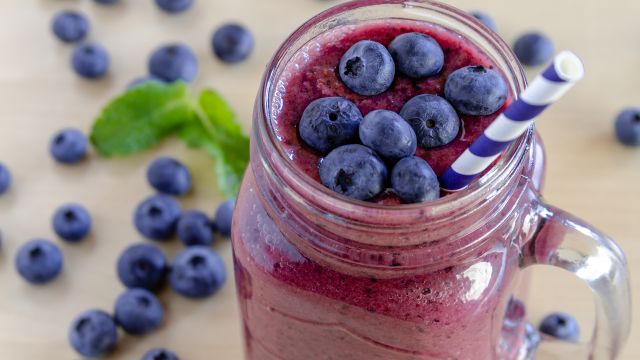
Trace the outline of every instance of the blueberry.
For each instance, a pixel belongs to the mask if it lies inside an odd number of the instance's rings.
[[[90,25],[85,15],[75,11],[66,10],[58,13],[53,19],[52,26],[53,33],[62,41],[68,43],[76,42],[84,39],[89,31]]]
[[[11,174],[9,170],[4,164],[0,163],[0,195],[1,195],[6,192],[9,188],[11,184],[12,180],[12,178]]]
[[[394,79],[395,73],[395,65],[391,55],[385,47],[380,43],[368,40],[362,40],[352,46],[343,56],[340,61],[339,68],[340,77],[347,87],[358,94],[367,96],[380,94],[388,89],[391,85]]]
[[[480,66],[468,66],[457,70],[450,74],[445,83],[445,96],[458,112],[468,115],[488,115],[492,114],[502,107],[506,100],[507,96],[507,86],[504,80],[496,71]]]
[[[100,45],[95,43],[80,44],[75,48],[72,54],[71,64],[76,73],[84,78],[93,79],[103,76],[108,70],[110,63],[110,58],[106,49]]]
[[[636,147],[640,146],[640,108],[627,108],[618,115],[615,122],[615,133],[619,141],[623,144]],[[0,193],[2,192],[0,184]]]
[[[114,348],[117,342],[117,330],[116,325],[112,317],[104,311],[94,309],[85,311],[73,320],[69,330],[69,340],[73,348],[80,354],[87,357],[98,357],[106,354]]]
[[[221,60],[228,63],[238,63],[248,58],[252,51],[254,46],[254,39],[250,31],[238,24],[225,24],[217,29],[214,33],[212,40],[212,48],[215,55]]]
[[[60,163],[69,164],[75,163],[83,159],[87,152],[88,143],[87,139],[83,133],[76,129],[70,128],[65,128],[56,133],[52,138],[49,145],[50,152],[54,159]]]
[[[193,246],[185,249],[178,253],[173,260],[171,272],[169,278],[172,289],[181,295],[192,298],[203,298],[211,295],[221,288],[226,279],[226,271],[222,260],[217,253],[207,247],[201,246]]]
[[[353,142],[357,138],[358,132],[358,127],[362,119],[362,114],[354,103],[346,99],[338,97],[327,97],[312,101],[305,109],[302,115],[299,126],[299,132],[302,139],[307,145],[322,153],[326,153],[339,146]]]
[[[552,313],[544,318],[539,327],[541,333],[563,340],[573,342],[577,342],[580,334],[579,326],[577,320],[570,315],[565,313]]]
[[[164,311],[160,302],[157,297],[146,289],[128,289],[118,297],[115,304],[114,317],[117,324],[126,332],[133,335],[143,335],[151,332],[159,327],[163,320],[164,316]]]
[[[409,124],[400,116],[395,112],[384,110],[375,110],[366,115],[359,128],[359,134],[362,144],[376,151],[380,156],[393,161],[415,154],[417,146],[417,142],[415,133]]]
[[[394,167],[391,174],[391,185],[396,194],[406,203],[417,203],[435,200],[440,197],[440,188],[437,176],[426,161],[419,157],[412,156],[401,159]]]
[[[158,289],[164,282],[168,266],[166,257],[160,248],[155,245],[147,243],[141,243],[132,245],[125,249],[119,257],[117,263],[117,272],[120,280],[127,288],[142,288],[153,291]]]
[[[56,278],[61,272],[63,264],[63,255],[58,246],[48,240],[40,239],[35,239],[29,241],[21,246],[18,251],[15,258],[15,265],[18,272],[26,281],[35,284],[44,284],[49,282]]]
[[[106,5],[112,5],[118,2],[118,0],[94,0],[98,3]]]
[[[193,0],[155,0],[158,7],[163,10],[170,13],[176,13],[184,11],[188,9],[193,4]]]
[[[137,78],[132,81],[128,84],[127,89],[129,90],[138,86],[145,84],[149,82],[155,82],[163,84],[166,82],[164,80],[152,75],[147,75],[149,76],[145,76]]]
[[[319,166],[319,172],[321,181],[325,186],[334,191],[349,197],[360,200],[365,200],[369,199],[383,191],[385,188],[387,177],[387,169],[384,163],[374,151],[362,145],[356,144],[352,144],[339,147],[335,149],[322,160]]]
[[[78,204],[67,204],[60,207],[55,211],[52,222],[54,230],[58,236],[65,240],[72,242],[76,242],[84,239],[89,232],[91,227],[91,217],[88,211],[82,206]]]
[[[190,82],[194,80],[198,71],[198,62],[196,57],[192,50],[187,46],[179,43],[175,43],[160,47],[153,52],[149,60],[148,66],[150,74],[166,81],[171,82],[179,80]]]
[[[400,115],[403,118],[411,125],[416,134],[419,146],[425,148],[431,148],[446,145],[455,139],[458,134],[461,124],[460,120],[455,110],[445,99],[435,95],[425,94],[416,96],[408,101],[401,110]]]
[[[154,348],[144,354],[141,360],[179,360],[179,359],[177,355],[171,351],[163,348]]]
[[[530,66],[534,66],[541,65],[551,60],[555,51],[553,42],[544,34],[535,32],[532,32],[521,35],[515,42],[513,48],[514,52],[522,64]]]
[[[214,223],[219,233],[227,237],[231,235],[232,221],[233,214],[235,207],[236,199],[228,199],[219,205],[216,211],[214,218]]]
[[[192,183],[191,175],[187,167],[177,160],[169,157],[159,157],[150,164],[147,171],[147,178],[151,186],[155,188],[159,192],[171,195],[184,195],[191,189]]]
[[[140,233],[148,238],[156,240],[167,240],[172,237],[175,231],[176,225],[181,213],[181,208],[177,201],[171,197],[166,195],[159,194],[148,197],[136,208],[134,216],[134,222],[135,226]]]
[[[470,14],[485,26],[491,30],[495,32],[497,31],[497,25],[493,18],[486,13],[481,11],[474,11]]]
[[[403,34],[396,37],[389,45],[389,51],[393,58],[399,72],[411,78],[421,78],[437,74],[441,71],[444,64],[444,54],[439,44],[430,36],[421,33],[413,32]]]
[[[212,244],[213,240],[213,234],[214,226],[206,214],[198,210],[190,210],[183,212],[177,224],[177,237],[187,246],[202,245],[207,246]]]

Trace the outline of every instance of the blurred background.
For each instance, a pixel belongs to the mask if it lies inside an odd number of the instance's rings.
[[[109,100],[123,91],[132,79],[146,74],[147,58],[153,49],[165,43],[179,41],[193,47],[201,68],[193,90],[211,86],[229,100],[246,132],[250,131],[253,103],[265,65],[281,42],[306,19],[339,1],[301,0],[196,0],[191,10],[173,16],[158,10],[152,0],[121,0],[114,6],[101,6],[90,0],[1,0],[0,11],[0,161],[8,165],[14,176],[14,188],[0,199],[0,226],[4,242],[0,255],[0,358],[13,360],[32,359],[70,360],[79,358],[67,345],[67,328],[74,315],[87,308],[111,309],[113,301],[122,289],[115,274],[116,258],[126,245],[141,240],[131,224],[132,208],[151,192],[144,178],[147,163],[160,154],[170,154],[184,161],[194,173],[195,192],[183,200],[183,208],[199,208],[211,215],[223,197],[217,192],[210,158],[200,151],[190,151],[177,141],[168,139],[152,151],[125,158],[106,160],[93,153],[78,167],[62,167],[52,162],[47,149],[50,136],[61,127],[72,126],[88,132],[95,117]],[[557,49],[571,49],[583,58],[588,76],[562,101],[542,117],[537,125],[547,148],[548,162],[545,195],[548,201],[583,218],[616,239],[628,257],[634,290],[640,285],[635,275],[640,271],[640,150],[619,146],[613,134],[613,122],[618,112],[625,106],[640,105],[640,35],[637,24],[640,2],[618,0],[609,2],[541,0],[537,1],[459,0],[448,2],[464,10],[482,10],[492,15],[508,44],[524,31],[539,30],[553,38]],[[136,359],[153,346],[171,347],[186,360],[242,359],[241,333],[233,281],[228,281],[221,292],[206,301],[189,301],[167,291],[161,295],[168,312],[165,324],[156,334],[140,338],[125,337],[110,359]],[[49,218],[57,206],[68,201],[80,202],[90,209],[95,220],[91,238],[81,246],[61,245],[66,256],[65,270],[59,280],[43,288],[30,286],[20,280],[13,267],[13,255],[20,243],[35,237],[53,237]],[[567,273],[545,268],[535,268],[529,317],[536,324],[543,315],[554,310],[564,310],[579,317],[586,340],[593,325],[593,302],[587,288]],[[107,76],[97,81],[81,80],[69,66],[72,47],[55,40],[50,29],[53,16],[62,9],[77,9],[88,16],[92,26],[88,39],[103,44],[111,54],[111,67]],[[214,57],[209,47],[213,29],[228,21],[240,22],[250,29],[256,40],[254,52],[248,60],[238,65],[225,65]],[[640,317],[636,315],[631,339],[620,359],[631,360],[640,359],[639,329]],[[232,272],[230,241],[219,238],[215,246]],[[162,245],[169,254],[174,254],[180,246],[176,243]],[[540,68],[526,70],[534,75]]]

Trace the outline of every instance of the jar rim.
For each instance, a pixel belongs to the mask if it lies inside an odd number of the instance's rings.
[[[303,187],[308,196],[324,204],[316,204],[318,208],[335,210],[337,216],[351,214],[355,212],[371,214],[372,212],[384,217],[406,216],[407,214],[424,215],[425,211],[434,215],[449,213],[453,210],[475,202],[494,189],[509,181],[516,173],[525,158],[526,151],[533,142],[534,132],[532,127],[508,147],[490,170],[476,179],[466,188],[430,202],[413,204],[385,205],[353,199],[332,191],[302,171],[288,158],[277,137],[271,117],[272,100],[271,95],[273,87],[277,85],[278,66],[286,66],[286,62],[280,63],[291,45],[318,24],[343,13],[373,6],[388,5],[398,5],[408,8],[442,12],[468,27],[492,46],[496,54],[506,63],[508,68],[502,68],[514,91],[514,98],[526,88],[526,80],[524,71],[508,45],[494,32],[488,29],[471,15],[449,5],[431,0],[355,0],[332,7],[308,20],[290,35],[279,48],[267,66],[258,97],[259,112],[257,112],[254,130],[266,154],[277,154],[277,156],[268,156],[267,160],[272,164],[277,163],[280,175],[284,174],[299,187]]]

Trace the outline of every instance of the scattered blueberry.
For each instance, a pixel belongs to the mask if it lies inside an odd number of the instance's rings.
[[[168,262],[164,254],[160,248],[155,245],[147,243],[141,243],[132,245],[125,249],[119,257],[117,264],[117,272],[120,280],[127,288],[143,288],[151,291],[156,290],[163,284],[168,268]]]
[[[580,334],[579,326],[577,320],[570,315],[565,313],[552,313],[543,319],[539,328],[541,332],[558,339],[573,342],[577,342]]]
[[[141,360],[179,360],[179,359],[177,355],[171,351],[163,348],[154,348],[144,354]]]
[[[522,64],[530,66],[534,66],[541,65],[551,60],[555,51],[553,42],[544,34],[535,32],[532,32],[521,35],[515,42],[513,48],[514,52]]]
[[[450,103],[461,113],[468,115],[488,115],[492,114],[502,107],[506,100],[507,96],[507,86],[504,80],[496,71],[480,66],[468,66],[457,70],[450,74],[445,83],[445,96]]]
[[[170,82],[181,80],[186,82],[190,82],[194,80],[198,71],[198,62],[196,56],[188,46],[177,43],[161,46],[153,52],[149,60],[149,73],[165,81]]]
[[[152,75],[147,75],[149,76],[140,77],[135,79],[128,84],[127,89],[129,90],[138,86],[151,82],[165,83],[165,81],[164,80]]]
[[[249,57],[254,47],[254,39],[251,33],[244,27],[238,24],[227,24],[218,28],[214,33],[212,40],[212,48],[215,55],[221,60],[228,63],[237,63],[242,61]]]
[[[404,157],[414,155],[417,147],[417,142],[415,132],[411,127],[401,116],[394,112],[385,110],[375,110],[365,116],[359,128],[359,134],[362,144],[374,150],[381,156],[387,159],[394,161]]]
[[[16,254],[15,263],[18,273],[27,281],[34,284],[42,284],[47,283],[56,278],[62,270],[63,262],[63,255],[60,249],[53,243],[47,240],[41,239],[35,239],[29,241],[21,246]]]
[[[219,205],[217,209],[215,214],[214,221],[216,227],[219,233],[227,237],[231,235],[232,220],[233,212],[235,208],[236,199],[228,199]]]
[[[628,146],[640,146],[640,108],[627,108],[618,115],[615,122],[615,134],[620,142]],[[2,192],[0,184],[0,193]]]
[[[485,26],[491,30],[495,32],[497,31],[497,25],[493,18],[486,13],[481,11],[474,11],[470,14]]]
[[[88,143],[87,139],[83,133],[76,129],[70,128],[65,128],[56,133],[52,138],[49,145],[51,155],[52,155],[55,160],[61,163],[70,164],[75,163],[83,159],[87,152]]]
[[[118,0],[94,0],[98,3],[106,5],[110,5],[114,4],[118,2]]]
[[[321,162],[319,166],[320,179],[325,186],[334,191],[349,197],[360,200],[365,200],[369,199],[383,191],[385,188],[387,177],[387,169],[384,163],[374,151],[365,146],[357,144],[351,144],[339,147],[330,152]]]
[[[166,195],[158,194],[147,198],[136,208],[134,216],[134,224],[138,231],[143,235],[151,239],[158,240],[166,240],[172,237],[175,231],[176,225],[181,213],[181,208],[177,201],[171,197]]]
[[[358,94],[367,96],[380,94],[388,89],[391,85],[394,79],[395,73],[395,65],[392,57],[388,50],[380,43],[368,40],[362,40],[353,45],[343,56],[340,61],[339,68],[340,77],[347,87]]]
[[[65,204],[57,209],[54,214],[52,223],[54,230],[58,236],[65,240],[72,242],[76,242],[84,239],[89,232],[91,227],[91,217],[88,211],[82,206],[78,204]]]
[[[401,110],[400,115],[403,118],[411,125],[416,134],[419,146],[425,148],[431,148],[446,145],[455,139],[458,134],[461,124],[460,120],[455,110],[445,99],[435,95],[427,94],[422,94],[414,97],[407,102]]]
[[[420,33],[413,32],[409,33],[405,33],[396,37],[389,45],[389,51],[393,58],[399,72],[411,78],[421,78],[434,75],[440,72],[444,64],[444,54],[439,44],[430,36]]]
[[[339,146],[350,143],[357,138],[358,132],[358,127],[362,119],[362,114],[354,103],[346,99],[338,97],[327,97],[312,101],[305,109],[302,115],[299,125],[299,132],[302,139],[307,145],[322,153],[326,153]]]
[[[138,335],[146,334],[158,328],[162,322],[164,315],[164,311],[160,302],[156,296],[147,290],[143,289],[129,289],[120,295],[116,301],[115,305],[114,316],[116,322],[123,330],[129,334]]]
[[[203,298],[211,295],[221,288],[226,279],[226,271],[222,259],[210,248],[202,246],[193,246],[185,249],[177,254],[172,263],[172,268],[169,279],[172,289],[181,295],[192,298]]]
[[[151,186],[155,188],[159,192],[171,195],[184,195],[191,189],[192,183],[191,175],[188,168],[176,159],[168,157],[159,157],[150,164],[147,171],[147,178]]]
[[[163,10],[170,13],[176,13],[181,12],[186,10],[193,4],[193,0],[155,0],[158,7]]]
[[[117,330],[115,322],[112,317],[105,312],[100,310],[87,310],[74,319],[69,330],[69,340],[73,348],[80,354],[87,357],[98,357],[106,354],[114,348],[117,342]]]
[[[184,211],[177,224],[177,237],[187,246],[202,245],[207,246],[212,244],[213,240],[213,233],[214,227],[207,215],[201,211],[195,210]]]
[[[106,49],[100,45],[95,43],[80,44],[75,48],[72,54],[71,64],[76,73],[84,78],[93,79],[103,76],[108,70],[110,63],[110,58]]]
[[[11,174],[9,170],[4,164],[0,163],[0,195],[1,195],[6,192],[9,188],[11,184],[12,180],[12,178]]]
[[[419,157],[412,156],[401,159],[394,167],[391,174],[391,185],[396,194],[406,203],[417,203],[435,200],[440,197],[440,186],[436,175],[426,161]]]
[[[52,29],[55,35],[62,41],[68,43],[76,42],[84,39],[89,31],[90,25],[86,17],[82,14],[75,11],[66,10],[58,13],[54,18],[52,24]]]

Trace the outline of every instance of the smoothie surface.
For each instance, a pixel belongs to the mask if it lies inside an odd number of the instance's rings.
[[[448,75],[459,68],[471,65],[479,65],[497,70],[504,76],[489,57],[471,42],[455,32],[429,23],[409,20],[379,20],[352,25],[340,26],[318,36],[301,48],[288,63],[280,76],[273,99],[271,119],[274,131],[284,151],[300,170],[319,182],[318,164],[323,156],[304,144],[298,133],[298,124],[304,110],[310,102],[319,98],[335,96],[344,97],[355,103],[365,117],[372,110],[384,109],[398,112],[409,99],[420,94],[434,94],[444,97],[444,85]],[[397,72],[394,82],[388,90],[381,94],[373,96],[361,96],[347,88],[340,79],[337,69],[341,57],[352,45],[361,40],[374,40],[386,46],[397,36],[409,32],[420,32],[431,36],[440,44],[445,56],[444,67],[439,74],[421,79],[411,79]],[[514,99],[510,93],[503,107],[490,116],[471,116],[459,114],[462,128],[455,140],[445,146],[429,149],[418,147],[416,155],[426,160],[439,177]],[[400,204],[400,200],[390,189],[369,201],[387,205]]]

